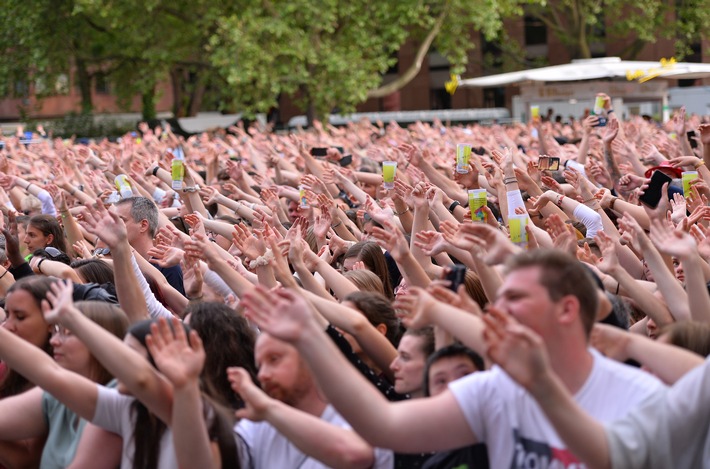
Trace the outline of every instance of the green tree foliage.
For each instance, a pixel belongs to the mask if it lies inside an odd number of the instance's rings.
[[[539,3],[528,5],[526,12],[542,21],[552,33],[564,44],[572,58],[592,58],[592,44],[602,42],[610,43],[621,40],[628,44],[620,54],[623,58],[634,59],[646,44],[655,42],[659,37],[670,38],[676,40],[676,52],[679,57],[683,57],[689,50],[689,45],[700,41],[702,32],[710,26],[710,14],[706,0],[648,0],[641,2],[634,0],[544,0]],[[626,41],[630,37],[634,37],[633,41]]]

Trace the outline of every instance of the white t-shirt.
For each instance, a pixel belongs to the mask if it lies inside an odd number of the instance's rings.
[[[623,418],[607,425],[607,435],[612,467],[618,469],[710,468],[710,358],[702,365],[688,373],[664,394],[655,398],[636,408]]]
[[[135,447],[133,435],[134,429],[134,420],[130,405],[136,400],[132,397],[120,394],[117,390],[98,385],[98,394],[96,410],[92,423],[106,430],[119,435],[123,438],[123,447],[121,465],[121,469],[132,469]],[[178,467],[171,430],[167,427],[159,442],[160,446],[158,469],[173,469]]]
[[[328,467],[319,461],[306,455],[270,424],[266,422],[253,422],[243,418],[235,427],[235,431],[241,438],[247,448],[240,448],[240,463],[244,468],[263,469],[281,468],[298,469],[323,469]],[[389,469],[393,467],[393,451],[376,448],[373,469]],[[328,405],[320,418],[325,421],[335,426],[350,429],[350,425],[344,419],[332,406]]]
[[[491,468],[575,468],[582,467],[578,460],[564,445],[532,396],[515,382],[499,367],[494,367],[491,371],[475,373],[451,383],[449,388],[457,400],[468,423],[479,441],[487,444]],[[622,417],[632,408],[656,394],[664,391],[665,386],[653,376],[640,370],[610,360],[591,350],[594,359],[592,371],[586,382],[574,397],[576,402],[591,415],[602,422],[608,422]]]

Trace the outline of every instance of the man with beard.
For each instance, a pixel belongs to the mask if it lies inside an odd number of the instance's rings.
[[[392,451],[373,448],[351,430],[348,424],[321,395],[306,365],[295,348],[266,334],[260,334],[255,347],[255,359],[259,369],[258,378],[262,385],[263,391],[253,384],[245,370],[236,368],[229,369],[228,374],[234,390],[239,393],[245,403],[245,408],[237,412],[237,416],[243,418],[234,429],[243,442],[240,458],[243,467],[266,468],[296,468],[303,469],[331,467],[358,468],[391,468],[393,463]]]

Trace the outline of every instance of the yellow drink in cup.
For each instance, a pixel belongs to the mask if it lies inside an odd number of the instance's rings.
[[[540,118],[540,110],[539,106],[532,106],[530,107],[531,119],[534,121],[538,121]]]
[[[510,238],[513,243],[527,250],[528,242],[528,237],[527,232],[525,229],[529,218],[525,215],[511,215],[509,218],[509,228]]]
[[[299,185],[299,190],[300,208],[308,209],[309,207],[306,195],[306,191],[304,187],[305,186]]]
[[[482,208],[487,205],[487,193],[485,189],[475,189],[468,191],[469,201],[469,207],[471,215],[471,219],[475,221],[485,222],[485,213]]]
[[[396,173],[397,162],[393,161],[386,161],[382,163],[382,171],[384,184],[384,188],[389,190],[394,189],[394,181]]]
[[[697,171],[682,171],[682,176],[683,192],[685,197],[688,198],[690,195],[691,180],[692,181],[699,178],[699,175]]]
[[[462,174],[467,174],[469,171],[469,164],[471,152],[472,150],[471,145],[458,143],[456,147],[456,169],[457,173]]]

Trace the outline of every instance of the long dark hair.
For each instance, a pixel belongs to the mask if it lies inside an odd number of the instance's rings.
[[[201,378],[203,389],[210,397],[220,404],[233,409],[241,408],[244,404],[242,400],[231,388],[226,371],[228,367],[241,367],[247,370],[253,381],[257,383],[257,372],[254,356],[255,335],[245,318],[234,313],[232,309],[222,303],[216,302],[201,302],[189,304],[184,313],[190,315],[189,324],[203,339],[206,355],[206,359]]]
[[[42,232],[44,236],[52,235],[54,240],[48,245],[58,249],[64,253],[68,252],[67,251],[64,233],[61,226],[55,218],[49,215],[36,215],[31,217],[28,223],[28,226],[32,226]]]
[[[132,437],[134,441],[133,469],[151,469],[158,467],[160,444],[161,439],[167,428],[166,424],[150,412],[137,398],[131,405],[131,411],[134,417],[134,429]],[[240,467],[237,454],[237,448],[233,437],[232,422],[227,411],[203,394],[203,407],[210,441],[214,441],[218,443],[222,463],[222,467]],[[150,326],[156,320],[145,320],[133,324],[127,332],[146,347],[146,337],[150,332]],[[148,352],[148,361],[155,366],[152,356]],[[189,334],[190,328],[183,323],[186,333]]]
[[[30,294],[35,301],[38,308],[41,308],[41,302],[46,298],[51,286],[57,279],[44,276],[30,276],[21,279],[14,283],[7,291],[6,297],[12,293],[21,290]],[[9,368],[5,376],[0,385],[0,398],[3,398],[16,395],[28,390],[35,386],[23,376]],[[40,348],[50,355],[52,354],[52,348],[50,342],[50,335],[48,327],[46,341]]]

